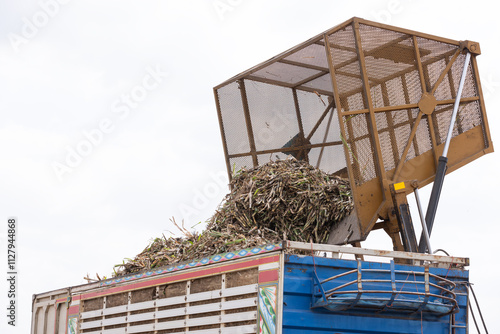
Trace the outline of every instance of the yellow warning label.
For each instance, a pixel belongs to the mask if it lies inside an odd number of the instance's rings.
[[[394,186],[394,190],[397,191],[403,189],[405,189],[405,183],[403,182],[398,182],[400,183],[396,183],[392,186]]]

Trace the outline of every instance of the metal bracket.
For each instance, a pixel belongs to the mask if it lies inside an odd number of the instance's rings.
[[[480,55],[481,53],[480,46],[478,42],[468,41],[470,40],[466,40],[464,41],[460,41],[460,49],[462,50],[466,49],[467,50],[472,54],[476,55]]]
[[[406,196],[407,196],[408,188],[404,182],[401,182],[390,185],[391,193],[394,206],[393,210],[397,219],[397,223],[403,244],[404,250],[410,252],[417,252],[418,247],[412,221]]]

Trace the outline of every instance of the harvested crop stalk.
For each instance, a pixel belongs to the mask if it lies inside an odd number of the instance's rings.
[[[332,225],[337,223],[350,213],[353,207],[350,185],[348,180],[324,172],[305,162],[291,159],[270,162],[257,168],[239,170],[232,180],[230,192],[208,222],[207,228],[200,233],[187,231],[183,222],[180,227],[172,217],[171,222],[183,233],[185,237],[155,238],[135,259],[124,262],[116,272],[117,275],[124,275],[147,269],[203,258],[220,253],[229,252],[245,248],[280,242],[282,237],[294,241],[325,243],[328,239]]]

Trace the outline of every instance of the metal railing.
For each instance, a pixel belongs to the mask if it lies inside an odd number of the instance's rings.
[[[400,261],[404,261],[410,264],[417,265],[427,264],[431,267],[450,269],[462,269],[467,266],[469,266],[469,258],[449,256],[445,256],[433,254],[414,253],[410,252],[367,249],[366,248],[342,246],[326,244],[307,243],[285,240],[287,241],[283,241],[283,249],[299,250],[308,252],[312,254],[317,254],[325,252],[330,254],[332,258],[340,258],[343,254],[356,256],[356,258],[365,256],[370,257],[376,257],[378,262],[384,258],[396,260],[396,262]]]
[[[312,308],[323,307],[333,311],[341,311],[351,309],[374,309],[379,312],[394,311],[412,314],[421,312],[439,316],[448,315],[458,310],[456,295],[453,291],[457,287],[455,283],[445,278],[430,273],[428,264],[424,267],[424,271],[397,270],[393,260],[390,264],[390,269],[380,269],[362,268],[362,262],[358,260],[356,269],[350,270],[337,275],[320,280],[316,272],[313,273],[314,285]],[[355,276],[352,280],[349,276]],[[401,279],[404,275],[407,279]]]

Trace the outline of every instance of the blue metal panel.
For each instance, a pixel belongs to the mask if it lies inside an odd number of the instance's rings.
[[[358,271],[358,261],[316,257],[306,256],[286,255],[284,273],[283,316],[283,334],[301,333],[370,334],[388,334],[392,333],[409,334],[445,334],[450,333],[450,315],[444,315],[428,310],[424,312],[417,308],[418,312],[401,311],[394,309],[375,310],[364,306],[332,311],[322,307],[311,308],[313,300],[312,295],[315,272],[321,280],[353,270]],[[424,273],[424,267],[388,263],[368,262],[360,261],[360,268],[370,273],[369,280],[385,280],[389,282],[385,284],[389,297],[394,286],[397,292],[408,291],[410,297],[423,301],[426,297],[411,295],[414,291],[424,292],[424,283],[418,283],[408,284],[404,281],[419,281],[418,276],[424,278],[423,274],[409,274],[413,272]],[[468,271],[457,269],[429,268],[429,273],[457,283],[455,291],[458,308],[455,318],[456,325],[465,325],[467,321],[467,292],[464,282],[468,282]],[[338,278],[338,284],[344,284],[356,279],[356,273]],[[456,327],[455,334],[465,334],[467,329]],[[376,283],[369,283],[378,288],[382,289],[384,284]],[[395,275],[394,270],[399,271]],[[344,289],[350,289],[347,285]]]

